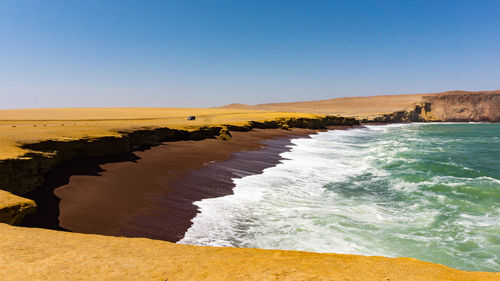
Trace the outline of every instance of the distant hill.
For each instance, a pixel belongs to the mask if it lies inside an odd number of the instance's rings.
[[[479,91],[475,92],[459,91],[451,91],[438,93],[424,94],[392,95],[387,95],[360,97],[348,97],[314,101],[277,103],[271,103],[254,105],[236,104],[225,105],[219,108],[238,109],[244,109],[267,110],[282,111],[299,112],[321,114],[327,114],[368,118],[380,115],[408,109],[418,103],[422,102],[424,96],[433,96],[461,94],[500,94],[500,90],[494,91]]]

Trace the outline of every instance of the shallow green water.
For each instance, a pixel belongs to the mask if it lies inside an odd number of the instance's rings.
[[[181,242],[194,244],[300,250],[375,255],[412,257],[466,270],[500,271],[500,124],[410,124],[405,125],[371,126],[361,129],[320,133],[309,139],[296,139],[291,150],[281,155],[288,159],[261,174],[234,180],[236,185],[234,195],[197,202],[201,212],[194,220],[194,224]]]

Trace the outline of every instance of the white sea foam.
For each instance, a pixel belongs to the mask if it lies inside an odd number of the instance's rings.
[[[222,197],[201,200],[195,203],[201,212],[193,219],[193,224],[179,243],[203,245],[247,247],[393,256],[410,256],[468,269],[500,269],[500,245],[487,241],[498,241],[484,233],[500,233],[500,202],[494,202],[495,206],[489,208],[469,202],[468,196],[484,196],[479,193],[468,194],[468,187],[479,182],[493,188],[500,187],[500,180],[487,176],[469,178],[437,174],[427,174],[419,156],[435,154],[448,140],[435,136],[422,139],[420,126],[437,126],[430,124],[395,124],[384,126],[374,125],[356,129],[321,132],[308,138],[293,139],[290,151],[280,154],[284,159],[277,166],[266,169],[260,174],[234,179],[234,194]],[[444,159],[431,158],[439,168],[441,162],[453,168],[466,170],[466,166]],[[489,243],[487,252],[482,252],[475,246]],[[481,255],[491,257],[486,268],[481,267],[485,262]],[[471,172],[480,173],[475,169],[469,168]],[[414,154],[415,146],[420,151]]]

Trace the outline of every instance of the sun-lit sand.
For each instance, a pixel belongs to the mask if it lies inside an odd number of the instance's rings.
[[[245,109],[266,110],[304,112],[318,114],[328,114],[366,118],[376,116],[381,114],[390,113],[404,109],[416,103],[421,101],[423,95],[418,94],[414,95],[375,96],[365,97],[350,97],[316,101],[295,102],[275,103],[262,104],[251,106],[240,104],[233,104],[221,107],[229,109]]]
[[[231,124],[243,124],[249,121],[257,121],[274,120],[279,118],[300,117],[313,117],[314,115],[306,113],[292,113],[257,110],[231,109],[174,108],[59,108],[55,109],[34,109],[0,110],[0,160],[22,157],[27,151],[19,146],[28,143],[34,143],[46,140],[73,140],[83,138],[93,138],[109,136],[120,136],[119,132],[164,127],[175,129],[194,129],[204,126]],[[187,117],[192,115],[196,116],[196,120],[188,122]]]
[[[305,252],[188,246],[161,241],[139,238],[124,238],[63,232],[40,229],[14,227],[0,223],[0,279],[5,280],[95,280],[420,280],[500,280],[500,273],[465,272],[440,265],[424,262],[409,258],[392,258],[349,255],[309,253]]]

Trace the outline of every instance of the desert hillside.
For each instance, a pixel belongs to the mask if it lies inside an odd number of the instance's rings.
[[[424,102],[425,99],[437,100],[437,96],[439,100],[447,99],[442,97],[466,95],[500,95],[500,90],[495,91],[480,91],[476,92],[456,91],[452,91],[439,93],[425,94],[395,95],[365,96],[367,97],[348,97],[314,101],[277,103],[271,103],[254,105],[234,104],[223,106],[220,108],[231,109],[244,109],[265,110],[284,111],[299,112],[319,114],[329,114],[370,119],[374,117],[399,111],[411,109],[414,105]],[[458,100],[454,98],[448,105],[458,106],[457,104]],[[454,114],[446,113],[446,116],[449,117]],[[445,103],[440,101],[439,105]]]

